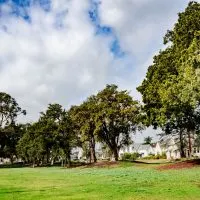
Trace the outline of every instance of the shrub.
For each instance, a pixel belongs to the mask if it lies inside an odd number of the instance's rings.
[[[121,158],[123,161],[127,160],[132,161],[137,159],[138,157],[139,159],[139,154],[137,153],[124,153],[121,157]]]
[[[160,159],[166,159],[167,157],[165,152],[163,152],[160,157]]]
[[[163,152],[160,156],[160,154],[154,155],[150,155],[146,157],[145,157],[142,159],[148,160],[161,159],[166,159],[167,157],[166,158],[166,153]]]

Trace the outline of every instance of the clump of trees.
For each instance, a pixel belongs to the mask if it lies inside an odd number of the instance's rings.
[[[52,163],[52,165],[57,158],[68,163],[68,166],[70,166],[70,157],[72,148],[78,145],[78,140],[77,136],[74,131],[72,121],[69,115],[69,113],[64,110],[61,105],[57,104],[49,104],[46,112],[42,112],[40,117],[38,121],[27,127],[26,131],[19,141],[17,146],[18,154],[21,158],[28,163],[32,162],[34,166],[36,162],[37,165],[47,163],[45,164]]]
[[[1,157],[10,157],[20,158],[27,163],[31,163],[34,165],[52,164],[57,160],[62,161],[62,163],[67,163],[70,167],[72,148],[81,147],[89,152],[88,154],[90,162],[95,162],[97,161],[95,149],[96,143],[100,142],[107,146],[113,157],[117,162],[119,155],[119,151],[124,145],[128,145],[131,141],[130,137],[130,133],[134,133],[140,127],[141,105],[130,96],[128,91],[124,90],[120,91],[116,85],[107,85],[106,88],[101,91],[96,95],[90,97],[80,105],[72,106],[69,110],[65,110],[60,104],[49,104],[47,109],[45,112],[41,112],[39,120],[32,124],[20,125],[16,124],[15,120],[9,120],[1,129],[6,133],[1,135],[1,137],[6,136],[10,139],[10,146],[2,144],[7,142],[4,137],[0,142],[4,150],[4,154],[1,154]],[[17,106],[21,112],[21,110],[15,100]]]

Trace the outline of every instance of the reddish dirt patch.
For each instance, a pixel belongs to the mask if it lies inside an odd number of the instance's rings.
[[[157,167],[158,170],[175,170],[184,169],[196,167],[200,167],[200,160],[188,160],[190,161],[186,161],[170,164],[166,165]]]

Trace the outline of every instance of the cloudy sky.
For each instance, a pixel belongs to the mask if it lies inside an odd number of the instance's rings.
[[[38,118],[40,111],[45,109],[48,103],[52,103],[57,102],[67,108],[73,104],[78,104],[88,96],[104,88],[106,84],[111,83],[118,84],[121,89],[128,89],[136,99],[140,99],[140,95],[137,93],[135,88],[139,85],[145,76],[146,70],[151,63],[153,55],[157,53],[163,46],[163,37],[167,30],[172,28],[177,19],[177,13],[184,10],[189,1],[187,0],[73,0],[0,0],[0,91],[7,92],[16,98],[21,107],[27,110],[26,120],[30,121]]]

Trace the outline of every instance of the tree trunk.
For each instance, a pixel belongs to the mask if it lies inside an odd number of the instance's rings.
[[[97,162],[96,154],[95,149],[95,140],[93,136],[92,136],[90,140],[90,163],[92,162],[96,163],[94,162]]]
[[[67,167],[70,168],[71,166],[71,160],[68,159],[67,162]]]
[[[54,159],[52,158],[51,163],[52,167],[54,164]]]
[[[113,154],[115,162],[116,161],[118,161],[118,156],[119,158],[118,151],[117,147],[113,149]]]
[[[71,158],[69,153],[67,156],[67,160],[66,158],[67,162],[67,167],[70,168],[71,166]]]
[[[63,164],[63,159],[62,157],[61,163],[61,167],[65,166]]]
[[[71,167],[71,152],[68,148],[68,150],[66,150],[66,155],[67,167]]]
[[[13,160],[13,155],[11,155],[10,158],[11,165],[13,165],[14,161]]]
[[[33,162],[32,167],[35,168],[35,160],[33,160]]]
[[[50,155],[49,150],[47,150],[46,159],[47,164],[46,162],[47,165],[49,163],[49,159]]]
[[[183,136],[183,132],[181,129],[179,134],[180,144],[180,152],[181,158],[185,158],[186,157],[185,154],[184,147]]]
[[[43,157],[40,162],[40,166],[43,166]]]
[[[91,157],[91,153],[90,151],[89,160],[90,165],[92,161]]]
[[[189,149],[189,159],[191,157],[192,149],[191,137],[191,133],[189,132],[188,131],[188,135]]]

